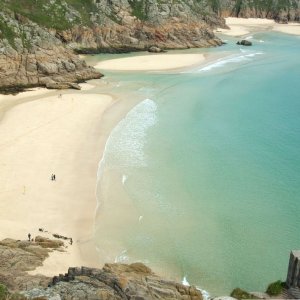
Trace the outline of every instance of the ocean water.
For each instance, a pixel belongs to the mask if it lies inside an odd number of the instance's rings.
[[[254,43],[254,47],[242,47],[235,45],[236,39],[230,38],[224,47],[207,50],[191,50],[186,52],[205,52],[216,58],[201,66],[175,73],[109,73],[106,78],[115,82],[128,92],[140,98],[139,102],[113,130],[108,140],[103,158],[99,166],[98,179],[98,207],[96,223],[96,240],[100,255],[110,261],[129,262],[142,261],[159,272],[172,278],[181,279],[208,291],[212,295],[228,294],[236,286],[252,291],[265,290],[267,284],[278,279],[285,280],[290,250],[300,248],[300,37],[274,33],[260,33],[249,37]]]

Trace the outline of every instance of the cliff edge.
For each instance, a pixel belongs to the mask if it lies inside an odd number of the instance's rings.
[[[203,300],[202,293],[194,287],[188,287],[178,283],[164,279],[156,275],[147,267],[140,263],[135,263],[130,265],[120,264],[107,264],[101,269],[81,267],[79,268],[70,268],[66,274],[61,274],[52,278],[40,275],[30,275],[26,272],[41,266],[45,258],[53,251],[64,251],[64,243],[60,240],[51,240],[40,236],[35,238],[35,241],[18,241],[11,239],[6,239],[0,242],[0,298],[4,296],[8,299],[41,299],[45,300],[50,299],[54,300],[65,299],[90,299],[94,300],[99,299],[103,300],[114,299],[118,300],[129,299],[170,299]],[[8,295],[1,295],[1,287],[7,287],[6,294]]]
[[[225,22],[213,12],[206,1],[155,1],[105,0],[54,0],[50,1],[40,0],[6,0],[0,2],[0,87],[2,91],[28,86],[55,86],[55,83],[77,82],[102,77],[100,73],[89,67],[75,53],[125,52],[129,51],[146,50],[153,46],[165,49],[181,49],[193,47],[205,47],[221,45],[221,40],[214,36],[211,28],[225,26]]]

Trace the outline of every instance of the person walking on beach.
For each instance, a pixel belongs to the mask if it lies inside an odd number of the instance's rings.
[[[31,235],[32,234],[28,233],[28,237],[29,243],[31,240]]]
[[[55,182],[56,178],[56,175],[54,173],[53,175],[53,179]]]

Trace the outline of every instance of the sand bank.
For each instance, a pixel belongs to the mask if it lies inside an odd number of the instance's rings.
[[[43,228],[48,231],[73,238],[73,245],[67,244],[67,252],[63,253],[55,252],[46,260],[43,268],[35,271],[47,275],[52,275],[65,272],[69,266],[97,266],[97,257],[93,250],[87,255],[88,249],[92,249],[92,241],[96,203],[95,193],[97,169],[105,143],[104,134],[100,135],[101,119],[104,112],[114,101],[111,96],[88,93],[78,91],[70,92],[65,90],[60,97],[60,92],[37,89],[31,92],[22,93],[17,96],[0,96],[0,229],[0,239],[8,237],[19,239],[26,239],[29,231],[33,237],[39,234],[38,229]],[[56,181],[51,181],[51,173],[56,173]],[[91,90],[91,85],[84,85],[83,90]],[[86,253],[83,258],[82,252]]]
[[[198,64],[202,63],[205,59],[203,54],[151,54],[147,55],[114,59],[103,61],[95,65],[95,67],[104,70],[134,71],[159,71],[177,69],[189,67]]]
[[[240,18],[228,17],[226,19],[226,23],[231,29],[223,29],[219,28],[214,32],[220,33],[231,36],[243,36],[249,34],[253,32],[266,31],[272,30],[275,31],[279,31],[285,33],[299,35],[300,33],[300,23],[281,24],[275,23],[274,20],[254,18]]]
[[[300,35],[300,23],[290,23],[288,24],[275,24],[273,28],[274,31],[276,31],[289,34],[296,35]]]

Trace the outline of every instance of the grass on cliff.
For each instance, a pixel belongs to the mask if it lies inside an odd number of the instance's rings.
[[[46,0],[7,0],[5,1],[1,1],[0,8],[4,7],[9,9],[14,12],[18,13],[28,18],[34,22],[42,26],[49,28],[53,28],[59,30],[65,30],[70,28],[76,24],[85,25],[90,25],[90,13],[96,11],[96,7],[93,0],[64,0],[66,1],[59,0],[52,1]],[[76,13],[72,15],[72,18],[68,17],[73,10]],[[65,1],[67,4],[66,6]]]
[[[16,293],[10,293],[5,285],[0,283],[0,300],[26,300],[26,296],[25,298],[23,295]]]
[[[7,298],[8,294],[8,290],[6,286],[2,284],[0,284],[0,300],[8,299]]]
[[[147,20],[146,5],[146,4],[144,0],[139,1],[133,0],[128,0],[128,1],[130,5],[132,10],[132,14],[139,19],[143,21]]]
[[[0,17],[0,39],[2,39],[6,38],[10,45],[15,46],[14,37],[15,39],[15,34],[11,27],[4,21],[6,20],[1,19],[1,15]]]

